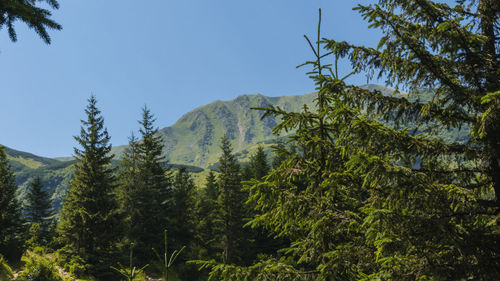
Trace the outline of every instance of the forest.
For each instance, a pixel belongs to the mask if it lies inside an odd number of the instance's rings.
[[[261,118],[273,117],[278,120],[273,129],[276,139],[270,152],[260,145],[243,164],[238,161],[227,134],[218,141],[221,151],[216,164],[200,184],[185,167],[173,167],[165,156],[165,145],[150,108],[143,106],[137,135],[131,135],[120,159],[114,158],[108,132],[96,96],[90,96],[84,109],[86,116],[75,139],[73,176],[59,210],[55,209],[39,176],[30,179],[23,203],[16,197],[15,175],[4,148],[0,145],[0,280],[41,281],[84,280],[407,280],[498,280],[500,273],[500,34],[500,1],[490,0],[430,1],[379,0],[374,4],[358,4],[355,8],[370,27],[381,31],[383,35],[375,48],[322,37],[322,13],[318,12],[317,35],[304,37],[313,58],[302,64],[316,88],[313,102],[294,112],[272,104],[251,108],[261,113]],[[48,30],[58,30],[62,27],[51,19],[51,11],[60,7],[57,0],[39,1],[1,1],[0,6],[0,28],[4,26],[13,42],[17,39],[13,21],[24,21],[47,43],[51,43]],[[394,93],[348,84],[345,79],[358,72],[386,79],[386,86],[394,88]],[[338,67],[339,60],[348,60],[352,68],[347,71]],[[462,138],[449,138],[450,132],[459,130],[466,135]]]

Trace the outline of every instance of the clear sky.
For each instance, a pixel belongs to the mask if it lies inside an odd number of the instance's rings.
[[[185,113],[199,106],[215,100],[230,100],[239,95],[258,93],[269,96],[305,94],[314,91],[314,86],[304,73],[309,69],[295,69],[297,65],[313,57],[303,35],[315,36],[319,7],[323,10],[323,36],[375,47],[380,33],[369,29],[358,13],[351,10],[356,1],[288,0],[150,0],[144,1],[118,0],[60,0],[60,9],[54,12],[53,18],[64,27],[62,31],[51,31],[52,45],[47,45],[21,22],[17,22],[18,42],[12,44],[5,29],[0,30],[0,143],[12,148],[48,157],[71,156],[75,142],[72,136],[78,134],[88,96],[95,93],[114,146],[125,144],[130,133],[137,130],[142,106],[146,104],[157,117],[156,125],[161,128],[171,125]],[[360,74],[349,81],[354,84],[366,84],[366,78]],[[340,64],[345,73],[349,72],[348,64]]]

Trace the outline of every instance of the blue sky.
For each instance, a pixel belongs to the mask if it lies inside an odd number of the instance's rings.
[[[287,0],[255,0],[251,1],[225,0],[150,0],[146,1],[114,0],[60,0],[60,9],[54,12],[53,18],[64,27],[62,31],[51,31],[52,45],[47,45],[22,23],[17,22],[18,42],[11,43],[5,29],[0,30],[0,144],[46,157],[70,156],[76,143],[72,136],[79,134],[80,119],[86,118],[83,111],[92,92],[97,98],[114,145],[126,144],[130,133],[137,130],[142,106],[146,104],[157,117],[156,125],[160,127],[170,126],[185,113],[199,106],[215,100],[230,100],[239,95],[259,93],[267,96],[296,95],[314,91],[314,86],[305,73],[308,69],[295,69],[297,65],[313,57],[303,35],[315,36],[319,7],[323,10],[323,36],[375,47],[380,33],[369,29],[358,13],[351,10],[355,1]],[[364,84],[367,80],[362,74],[349,81],[354,84]],[[343,72],[350,72],[346,62],[340,65]]]

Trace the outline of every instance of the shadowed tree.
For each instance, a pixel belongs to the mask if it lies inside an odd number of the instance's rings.
[[[221,243],[223,254],[223,261],[228,264],[235,263],[242,263],[241,259],[246,237],[243,227],[244,223],[244,219],[247,214],[246,209],[244,204],[246,200],[246,194],[242,190],[240,174],[240,168],[233,154],[228,138],[223,136],[221,143],[222,154],[219,160],[219,167],[220,173],[217,180],[219,193],[218,202],[219,208],[219,218],[221,222],[221,229],[218,235],[221,239]]]
[[[54,222],[54,214],[48,192],[44,189],[40,177],[36,177],[30,182],[26,198],[26,204],[24,208],[25,215],[27,220],[31,225],[38,224],[39,230],[39,239],[38,243],[45,245],[49,242],[52,236],[51,233]]]
[[[164,229],[168,228],[168,221],[171,204],[171,191],[169,173],[163,154],[163,143],[161,138],[158,134],[158,129],[154,125],[155,118],[146,106],[142,111],[142,118],[139,122],[141,126],[140,128],[141,140],[131,138],[120,168],[120,184],[117,191],[128,228],[127,239],[135,245],[135,258],[143,265],[151,261],[154,257],[152,247],[159,252],[163,251],[162,236]]]
[[[16,189],[14,173],[10,169],[4,147],[0,145],[0,255],[3,255],[11,261],[17,261],[23,252],[23,247],[26,231],[23,222],[21,211],[21,206],[15,195]]]

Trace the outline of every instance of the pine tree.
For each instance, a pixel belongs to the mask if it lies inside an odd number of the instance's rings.
[[[118,185],[116,189],[117,199],[119,203],[120,214],[122,214],[125,228],[125,238],[124,245],[129,246],[131,242],[131,232],[135,226],[139,223],[141,210],[144,209],[143,205],[147,205],[149,198],[141,193],[145,187],[140,180],[140,176],[139,141],[132,133],[127,147],[124,152],[121,162],[118,168]]]
[[[171,212],[171,220],[169,224],[170,233],[173,240],[172,245],[174,249],[179,249],[182,247],[192,243],[194,238],[195,224],[195,185],[191,177],[184,168],[180,168],[175,174],[173,178],[173,199],[174,205]]]
[[[21,206],[15,195],[16,189],[14,173],[10,169],[4,147],[0,145],[0,254],[11,261],[17,261],[23,252],[23,247],[26,231],[21,214]]]
[[[220,208],[218,204],[219,188],[215,174],[211,170],[207,177],[205,186],[202,190],[197,208],[197,215],[199,223],[197,235],[197,239],[202,246],[207,250],[200,258],[213,259],[217,258],[218,250],[221,248],[218,237],[221,227],[221,222],[219,218],[219,210]]]
[[[180,168],[173,177],[172,186],[173,205],[170,212],[169,230],[171,241],[169,244],[171,248],[169,252],[186,247],[176,259],[178,276],[183,280],[197,280],[197,275],[199,275],[197,268],[192,265],[188,265],[184,262],[191,259],[198,258],[199,246],[196,239],[196,233],[198,229],[198,224],[196,210],[196,199],[195,191],[196,187],[192,178],[185,168]]]
[[[69,247],[73,253],[78,255],[91,265],[97,266],[96,271],[109,269],[103,259],[109,256],[114,244],[119,238],[121,233],[119,220],[116,214],[117,203],[112,192],[116,184],[111,163],[112,155],[110,155],[111,148],[109,136],[99,109],[95,106],[97,102],[94,96],[90,96],[85,112],[88,120],[82,120],[82,125],[80,135],[74,138],[82,148],[74,148],[76,161],[74,165],[74,177],[70,182],[70,189],[63,203],[63,207],[60,216],[61,221],[58,227],[59,240]]]
[[[164,199],[169,190],[168,186],[170,178],[166,177],[165,158],[163,151],[164,145],[161,137],[158,132],[158,128],[153,125],[155,120],[154,116],[147,107],[144,107],[142,111],[142,120],[139,122],[141,126],[140,131],[142,139],[138,147],[143,173],[143,179],[147,185],[158,191]]]
[[[37,6],[37,2],[44,2],[53,9],[58,9],[59,5],[57,0],[32,0],[28,1],[0,1],[0,30],[3,25],[7,25],[7,29],[11,40],[16,43],[17,39],[17,34],[14,28],[14,23],[18,20],[20,20],[27,24],[30,28],[34,29],[37,34],[48,44],[50,44],[51,39],[47,32],[47,29],[61,30],[63,28],[57,23],[50,19],[51,12],[47,9]]]
[[[30,182],[26,198],[26,204],[24,208],[26,219],[30,225],[38,224],[39,228],[39,239],[38,243],[45,246],[50,241],[52,232],[51,228],[54,223],[54,214],[48,192],[44,189],[40,177],[36,177]]]
[[[252,178],[259,180],[260,180],[265,176],[267,175],[270,170],[270,168],[267,160],[267,156],[262,146],[258,146],[256,153],[250,157],[250,166],[252,173]]]
[[[152,248],[160,252],[162,251],[162,239],[163,230],[167,228],[172,195],[170,185],[169,171],[165,166],[165,158],[163,154],[163,144],[162,140],[153,124],[155,120],[149,109],[144,106],[142,114],[142,118],[139,122],[141,126],[140,130],[141,140],[131,138],[128,149],[121,164],[120,175],[120,185],[117,191],[128,227],[127,237],[129,242],[133,242],[135,246],[135,256],[140,264],[146,264],[155,257]]]
[[[252,221],[252,225],[266,227],[279,236],[289,238],[292,243],[281,259],[265,259],[247,268],[204,263],[212,268],[211,277],[229,280],[481,280],[495,279],[500,273],[500,251],[498,217],[498,135],[499,98],[498,61],[498,1],[459,1],[455,6],[427,1],[381,1],[375,5],[356,7],[373,28],[379,28],[385,33],[376,49],[321,38],[319,30],[316,45],[307,38],[316,59],[305,64],[314,66],[310,74],[316,83],[318,92],[313,110],[306,107],[299,113],[287,112],[278,107],[266,108],[263,117],[273,115],[283,120],[274,130],[298,130],[289,140],[300,148],[300,153],[288,153],[288,158],[264,180],[252,184],[250,199],[262,213]],[[380,92],[347,85],[338,73],[337,60],[343,57],[350,58],[355,71],[377,71],[395,85],[409,91],[409,95],[384,95]],[[444,140],[440,137],[451,129],[463,129],[470,132],[470,139],[461,142]],[[424,99],[429,92],[432,98]],[[321,53],[324,46],[326,56]]]
[[[121,212],[127,213],[136,209],[135,204],[137,200],[135,197],[140,185],[139,176],[139,159],[138,140],[133,133],[129,138],[128,146],[125,148],[121,162],[118,169],[118,178],[119,184],[116,191],[118,200],[120,204]],[[128,222],[130,228],[135,222]],[[129,216],[126,220],[131,220]]]
[[[222,239],[221,240],[223,255],[223,261],[228,264],[235,263],[241,263],[242,252],[245,245],[245,235],[243,227],[244,223],[244,219],[247,214],[244,204],[246,200],[246,196],[242,189],[240,181],[240,168],[234,156],[228,139],[223,137],[221,143],[222,154],[219,160],[219,167],[220,173],[218,177],[219,194],[218,201],[220,208],[219,215],[222,225],[219,235]]]
[[[213,171],[210,170],[208,175],[206,179],[206,184],[205,188],[204,197],[212,201],[216,201],[219,195],[219,190],[216,177]]]

